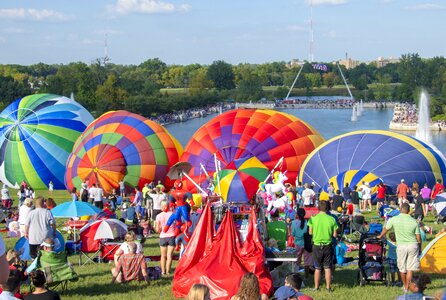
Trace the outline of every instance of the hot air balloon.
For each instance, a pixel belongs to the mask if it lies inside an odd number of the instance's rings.
[[[273,110],[249,109],[238,109],[229,111],[217,116],[201,127],[192,137],[186,148],[180,160],[190,162],[193,167],[189,174],[201,181],[198,177],[201,175],[200,164],[210,173],[215,171],[214,154],[220,164],[222,170],[234,160],[255,157],[263,163],[271,171],[279,160],[284,156],[283,170],[287,170],[287,176],[293,184],[301,165],[308,154],[325,140],[322,136],[308,124],[294,116],[281,112]]]
[[[51,180],[55,189],[64,189],[63,177],[65,172],[65,165],[68,157],[76,140],[93,119],[92,115],[83,107],[72,99],[52,94],[34,94],[17,100],[10,104],[0,115],[0,180],[10,186],[17,188],[23,180],[35,190],[46,189]]]
[[[141,116],[125,111],[112,111],[104,114],[92,122],[76,142],[68,159],[65,180],[66,187],[70,190],[74,187],[79,187],[83,181],[89,181],[90,184],[97,183],[106,191],[117,188],[120,180],[124,181],[127,187],[141,186],[154,180],[165,180],[165,176],[171,166],[177,162],[182,152],[182,147],[176,139],[162,126]]]
[[[335,137],[322,144],[309,155],[303,164],[299,177],[303,183],[315,182],[315,189],[321,192],[321,199],[327,198],[327,185],[332,181],[336,189],[342,189],[347,182],[351,186],[360,186],[362,181],[369,182],[371,189],[381,181],[394,191],[402,179],[409,183],[417,181],[421,187],[426,182],[430,187],[435,184],[436,179],[443,179],[446,174],[444,156],[433,146],[427,144],[413,137],[388,131],[376,130],[365,130],[363,131],[356,131]]]
[[[220,182],[215,182],[215,192],[221,195],[224,201],[228,201],[240,203],[248,203],[256,193],[258,189],[259,183],[263,181],[268,175],[269,171],[264,164],[255,157],[248,158],[238,159],[232,162],[224,169],[218,172],[218,178]]]

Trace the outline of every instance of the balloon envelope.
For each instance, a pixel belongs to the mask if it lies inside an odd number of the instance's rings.
[[[74,187],[80,187],[82,182],[88,180],[90,184],[97,183],[107,192],[119,186],[119,181],[123,180],[128,187],[142,186],[146,183],[155,180],[164,180],[169,168],[177,162],[182,152],[182,147],[179,143],[163,126],[136,114],[121,110],[122,111],[112,111],[104,114],[92,122],[76,142],[68,159],[65,177],[66,187],[70,190]]]
[[[84,108],[72,99],[52,94],[35,94],[17,100],[9,105],[0,115],[0,181],[17,188],[22,181],[26,181],[34,190],[47,189],[49,182],[53,182],[54,189],[64,189],[64,184],[62,179],[64,175],[66,162],[76,140],[93,119],[92,115]]]
[[[215,192],[222,195],[223,200],[226,201],[240,203],[248,203],[253,197],[258,189],[259,183],[265,180],[268,175],[269,171],[266,166],[255,157],[247,158],[235,160],[228,165],[225,169],[218,172],[220,183],[220,190],[217,181],[215,184]]]
[[[310,154],[303,164],[299,177],[301,182],[306,183],[315,182],[315,190],[320,190],[322,198],[326,197],[328,183],[333,182],[335,189],[342,189],[348,182],[352,188],[354,185],[361,186],[363,181],[368,182],[372,188],[382,181],[394,192],[402,178],[409,184],[416,181],[422,187],[426,182],[430,187],[435,184],[436,179],[443,179],[446,174],[446,169],[443,155],[435,148],[413,137],[388,131],[376,130],[367,130],[363,131],[356,131],[335,137],[321,145]]]
[[[217,116],[201,127],[193,136],[185,149],[180,161],[188,161],[193,166],[190,175],[197,177],[201,175],[200,162],[211,175],[215,170],[214,153],[221,164],[221,169],[225,169],[228,164],[237,159],[244,159],[256,156],[269,170],[273,169],[277,162],[284,156],[282,169],[288,171],[287,175],[290,181],[294,182],[301,165],[308,154],[324,141],[323,137],[311,126],[294,116],[281,112],[273,110],[249,109],[238,109],[229,111]]]

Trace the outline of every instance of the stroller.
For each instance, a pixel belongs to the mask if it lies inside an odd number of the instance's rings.
[[[386,274],[384,265],[385,257],[385,241],[377,238],[377,233],[366,233],[361,236],[359,244],[359,258],[358,265],[359,269],[358,274],[358,282],[360,286],[363,286],[371,281],[379,281],[389,286],[389,281]]]

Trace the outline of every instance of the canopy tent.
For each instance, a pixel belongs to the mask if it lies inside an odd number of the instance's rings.
[[[428,244],[423,251],[420,257],[420,267],[423,272],[428,273],[442,274],[446,274],[446,233],[443,233]]]

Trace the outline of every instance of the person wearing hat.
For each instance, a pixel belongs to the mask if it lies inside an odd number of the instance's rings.
[[[397,186],[397,188],[396,192],[398,200],[398,204],[401,210],[401,205],[404,203],[408,203],[407,196],[407,195],[409,192],[409,188],[406,183],[405,185],[405,180],[403,179],[401,179],[401,183]]]
[[[19,214],[18,223],[19,221],[20,232],[21,236],[24,236],[25,232],[25,222],[28,215],[30,211],[32,211],[33,208],[32,207],[33,203],[31,198],[25,198],[25,199],[22,205],[20,206],[19,210]]]

